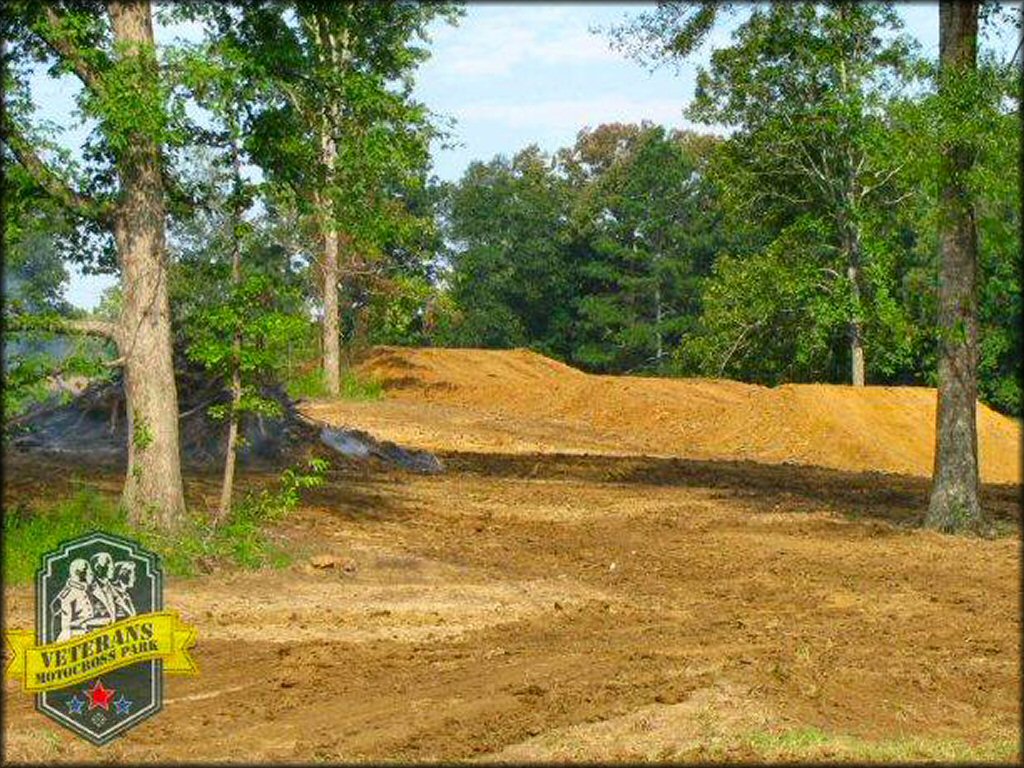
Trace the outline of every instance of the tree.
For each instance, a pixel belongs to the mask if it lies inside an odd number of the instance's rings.
[[[533,145],[513,155],[471,164],[458,183],[445,186],[440,216],[448,250],[448,270],[441,279],[453,308],[447,330],[438,339],[455,345],[494,347],[528,346],[592,371],[666,373],[675,366],[669,353],[691,328],[700,312],[700,285],[719,250],[734,241],[721,225],[719,194],[706,175],[707,160],[720,140],[686,131],[672,131],[647,123],[641,125],[607,124],[580,131],[574,144],[548,156]]]
[[[732,190],[731,200],[744,206],[747,215],[776,221],[781,228],[812,211],[830,223],[838,261],[824,275],[847,282],[850,382],[859,386],[865,382],[864,300],[864,227],[870,208],[893,204],[892,181],[901,169],[899,164],[880,165],[870,143],[878,140],[878,118],[892,92],[907,80],[912,59],[909,41],[903,36],[888,37],[882,33],[898,31],[900,23],[889,5],[836,2],[821,6],[811,3],[774,3],[766,9],[756,8],[734,34],[734,45],[713,51],[709,70],[699,69],[696,98],[687,112],[706,124],[732,126],[737,129],[728,145],[734,173],[725,186]],[[707,3],[685,10],[665,2],[632,25],[618,30],[616,40],[640,59],[671,59],[692,53],[709,32],[720,9]]]
[[[978,528],[983,524],[980,496],[976,406],[977,392],[978,338],[977,301],[978,251],[974,209],[966,178],[974,162],[975,149],[970,136],[955,133],[941,148],[939,221],[940,259],[938,324],[939,334],[938,395],[936,410],[936,441],[933,483],[925,525],[945,531]],[[953,114],[967,119],[975,102],[971,88],[976,82],[979,3],[942,0],[939,10],[940,56],[939,95]]]
[[[340,384],[340,313],[338,290],[347,270],[356,270],[365,253],[375,249],[392,225],[397,209],[388,198],[388,187],[397,179],[414,176],[429,163],[428,143],[437,133],[424,106],[412,100],[412,74],[428,53],[415,42],[426,37],[426,26],[434,17],[456,18],[456,8],[450,4],[329,2],[308,1],[289,3],[256,3],[240,8],[212,12],[218,36],[231,42],[248,59],[247,76],[260,83],[262,98],[250,107],[247,126],[249,152],[275,185],[286,186],[303,215],[315,220],[323,316],[323,369],[327,391],[337,395]]]
[[[498,156],[488,163],[472,162],[458,184],[447,187],[444,215],[444,233],[451,244],[449,289],[460,314],[449,341],[457,346],[507,347],[529,345],[562,358],[571,353],[577,292],[573,253],[567,247],[570,186],[556,174],[552,159],[533,145],[517,153],[511,160]]]
[[[48,64],[51,77],[73,72],[85,87],[78,102],[83,113],[98,120],[98,129],[85,155],[95,161],[81,184],[46,161],[28,110],[7,109],[4,124],[4,145],[38,186],[75,216],[81,227],[111,237],[122,287],[123,307],[116,323],[93,320],[63,323],[65,329],[104,336],[116,343],[123,368],[129,435],[127,473],[122,500],[133,519],[171,529],[183,521],[185,509],[180,467],[177,398],[173,368],[165,241],[166,192],[164,148],[172,138],[176,122],[169,106],[169,88],[155,51],[149,1],[65,4],[9,3],[9,63],[19,65],[11,70],[10,104],[27,91],[26,66],[32,61]]]
[[[819,219],[808,217],[793,223],[775,236],[767,247],[739,255],[727,252],[717,254],[711,276],[702,285],[700,318],[677,350],[681,370],[707,376],[724,377],[773,385],[789,381],[839,380],[843,375],[842,362],[834,352],[843,342],[847,325],[841,299],[834,294],[835,285],[823,282],[823,265],[828,265],[831,253],[823,244],[823,228]]]
[[[203,132],[207,144],[222,154],[222,163],[227,166],[230,191],[218,201],[227,212],[222,225],[227,231],[230,256],[230,284],[224,292],[228,298],[226,307],[217,300],[193,317],[192,331],[203,327],[207,332],[204,344],[196,343],[189,351],[192,358],[202,361],[210,370],[230,376],[231,399],[226,409],[228,427],[221,495],[215,522],[222,523],[230,514],[239,436],[239,423],[243,408],[243,337],[253,324],[252,311],[264,303],[251,301],[260,294],[260,285],[243,285],[242,266],[243,239],[249,228],[243,216],[251,204],[255,188],[242,177],[242,127],[240,118],[247,100],[257,96],[253,90],[245,91],[246,83],[231,46],[215,39],[210,45],[201,45],[182,60],[182,69],[200,106],[207,109],[222,129]],[[250,410],[266,409],[269,405],[257,396],[251,396],[245,405]],[[208,245],[223,239],[215,237],[207,241],[207,256],[215,260],[220,254]],[[217,195],[217,178],[214,172],[206,186],[210,194]],[[225,351],[221,345],[228,339],[231,350]],[[226,410],[221,408],[216,412],[222,416]],[[256,368],[250,359],[249,371]]]
[[[578,160],[586,159],[590,170],[584,182],[578,183],[574,195],[572,225],[581,274],[577,341],[571,357],[590,369],[610,371],[664,370],[669,360],[669,350],[676,347],[699,313],[699,278],[707,273],[722,238],[715,236],[714,197],[702,170],[707,148],[694,134],[673,132],[647,124],[622,131],[620,126],[601,126],[593,132],[582,131],[572,152],[565,153],[568,174],[573,179]],[[614,133],[621,133],[621,139],[613,140]]]

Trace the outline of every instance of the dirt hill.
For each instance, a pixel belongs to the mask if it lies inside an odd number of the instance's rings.
[[[773,388],[715,379],[673,379],[590,375],[528,350],[420,349],[384,347],[376,349],[359,366],[361,373],[379,379],[388,391],[385,401],[369,403],[310,403],[303,409],[311,416],[340,425],[356,427],[404,445],[436,451],[540,452],[625,454],[806,464],[856,471],[878,471],[928,476],[933,462],[935,389],[916,387],[867,387],[860,390],[838,385],[786,385]],[[998,483],[1020,483],[1020,423],[980,405],[979,416],[983,481]]]

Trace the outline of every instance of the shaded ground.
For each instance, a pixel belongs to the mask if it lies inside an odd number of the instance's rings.
[[[1020,540],[1016,533],[992,541],[943,536],[906,527],[925,510],[927,483],[919,478],[738,462],[460,453],[443,456],[448,473],[425,477],[370,464],[341,464],[303,510],[278,529],[298,558],[290,569],[252,573],[221,571],[193,580],[170,580],[165,601],[199,626],[199,678],[168,678],[164,711],[101,751],[35,714],[31,699],[6,682],[4,737],[7,760],[245,761],[626,759],[874,758],[957,757],[1019,760]],[[9,455],[5,468],[5,502],[30,504],[69,488],[67,466]],[[1015,486],[986,486],[986,503],[1007,528],[1019,519]],[[33,599],[28,587],[6,590],[7,624],[30,626]],[[79,476],[115,492],[120,482],[116,468],[78,467]],[[189,474],[191,499],[215,493],[216,475]],[[308,555],[334,555],[336,568],[312,568]]]

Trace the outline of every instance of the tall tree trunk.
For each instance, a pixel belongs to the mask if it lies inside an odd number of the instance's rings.
[[[174,375],[165,240],[165,215],[159,147],[153,137],[139,133],[117,160],[121,193],[114,219],[114,233],[122,275],[123,307],[119,323],[120,352],[124,360],[124,379],[129,440],[127,474],[122,501],[135,522],[152,522],[167,530],[184,521],[185,509],[180,463],[177,395]],[[124,47],[122,55],[142,57],[142,88],[157,88],[158,71],[153,48],[154,40],[149,2],[111,2],[108,8],[115,42]]]
[[[863,345],[862,322],[860,312],[860,282],[859,245],[855,245],[851,255],[852,259],[847,268],[848,277],[850,281],[852,298],[854,303],[854,313],[850,321],[849,329],[851,360],[851,384],[855,387],[865,387],[865,358]]]
[[[323,232],[324,248],[322,271],[323,275],[323,368],[325,385],[329,395],[336,396],[340,394],[340,316],[338,296],[339,272],[339,238],[335,220],[330,187],[325,195]],[[336,144],[330,133],[330,126],[326,124],[322,137],[322,159],[328,179],[333,177],[336,160]]]
[[[853,311],[848,323],[848,335],[850,347],[850,381],[852,386],[861,387],[865,386],[865,358],[863,346],[862,320],[860,307],[861,301],[860,283],[861,277],[861,248],[859,224],[852,219],[852,214],[846,213],[841,216],[840,223],[842,230],[842,249],[847,271],[853,305]]]
[[[656,362],[660,368],[663,356],[663,340],[662,323],[663,315],[661,297],[661,289],[660,283],[655,286],[655,317],[656,339]]]
[[[848,326],[850,350],[850,380],[853,387],[865,386],[865,364],[862,329],[860,279],[861,255],[860,228],[856,210],[858,180],[852,147],[848,142],[845,148],[846,162],[845,183],[841,201],[840,216],[847,271],[853,303],[853,311]],[[852,72],[848,72],[844,53],[839,62],[840,88],[847,103],[859,90],[859,79],[853,66]],[[840,18],[845,26],[850,12],[850,5],[838,4],[837,9]]]
[[[320,197],[322,203],[320,213],[324,246],[322,265],[324,314],[322,327],[323,349],[322,362],[325,387],[330,396],[340,395],[340,313],[338,297],[339,273],[339,239],[333,199],[336,176],[337,148],[334,133],[337,129],[336,94],[329,94],[327,105],[322,115],[320,139],[321,143],[321,163],[323,167],[326,190]],[[347,38],[343,42],[340,51],[326,14],[313,13],[313,32],[316,37],[322,64],[339,71],[343,68]]]
[[[232,353],[232,367],[231,400],[229,415],[229,424],[221,496],[216,523],[221,524],[230,515],[236,461],[239,421],[239,408],[242,392],[240,364],[241,358],[242,335],[240,326],[234,334]],[[241,253],[240,230],[242,213],[241,188],[241,167],[237,136],[232,136],[233,191],[232,220],[232,285],[236,290],[241,283]]]
[[[850,321],[849,328],[851,363],[851,385],[855,387],[865,387],[865,359],[862,334],[862,324],[858,312]],[[850,264],[848,268],[848,276],[850,280],[853,298],[855,305],[859,305],[860,301],[859,276],[859,267]]]
[[[981,528],[983,521],[979,495],[979,468],[976,415],[977,381],[977,239],[973,207],[965,176],[972,166],[974,150],[966,140],[959,139],[942,146],[939,212],[939,347],[935,458],[932,489],[925,525],[945,531]],[[978,19],[978,3],[942,0],[939,10],[940,34],[940,95],[949,95],[960,77],[976,70]]]

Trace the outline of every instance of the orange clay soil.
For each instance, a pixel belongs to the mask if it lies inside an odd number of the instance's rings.
[[[4,759],[37,763],[125,762],[544,761],[849,761],[972,760],[1020,762],[1020,485],[986,484],[982,504],[1004,535],[992,540],[939,534],[917,527],[927,507],[934,394],[921,389],[802,386],[772,390],[730,382],[593,377],[528,352],[384,350],[372,354],[362,369],[385,380],[389,398],[376,403],[310,403],[306,412],[443,453],[447,471],[431,477],[334,457],[325,485],[306,494],[301,508],[269,532],[294,559],[289,567],[248,572],[207,562],[196,579],[166,578],[165,604],[198,628],[198,678],[167,677],[163,711],[104,748],[95,748],[40,715],[14,680],[4,684]],[[124,468],[6,452],[3,502],[28,514],[88,483],[116,496]],[[1017,479],[1018,424],[982,410],[986,479]],[[190,510],[211,509],[218,499],[219,468],[185,473]],[[31,584],[5,586],[5,626],[32,627],[34,599]],[[278,479],[246,469],[239,479],[239,495]]]
[[[3,745],[7,762],[237,762],[630,760],[866,760],[958,759],[1020,761],[1020,539],[1013,535],[991,540],[944,535],[907,527],[927,506],[927,479],[755,463],[486,453],[451,456],[444,475],[418,476],[374,465],[336,461],[324,486],[307,495],[302,509],[275,526],[272,534],[296,559],[287,569],[250,572],[219,568],[194,579],[166,578],[165,605],[198,627],[198,678],[167,676],[163,711],[104,748],[95,748],[40,715],[15,681],[5,682]],[[75,486],[66,465],[6,455],[5,501],[32,507]],[[1008,527],[1019,520],[1017,486],[985,486],[985,507]],[[6,587],[6,626],[31,627],[33,619],[32,587]],[[217,471],[185,476],[192,510],[217,497]],[[123,470],[77,464],[75,476],[116,494]],[[243,474],[242,487],[273,479]]]
[[[358,367],[361,374],[379,379],[386,389],[386,399],[378,402],[311,402],[302,409],[308,416],[337,425],[359,428],[406,446],[441,452],[456,451],[632,455],[735,460],[812,465],[852,471],[873,471],[929,476],[933,468],[935,389],[919,387],[867,387],[860,389],[838,385],[785,385],[773,388],[715,379],[675,379],[590,375],[528,350],[424,349],[385,347],[374,349]],[[988,483],[1020,483],[1020,423],[978,404],[982,480]]]

